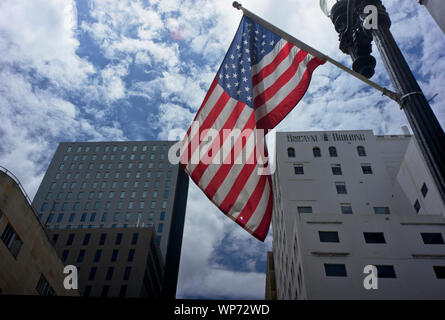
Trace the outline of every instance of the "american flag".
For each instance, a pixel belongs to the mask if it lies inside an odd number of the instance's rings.
[[[224,213],[259,240],[264,241],[269,229],[273,206],[272,180],[270,174],[260,174],[267,165],[267,151],[260,130],[271,130],[288,114],[304,95],[308,87],[313,70],[323,62],[288,42],[248,17],[243,16],[236,35],[196,116],[182,143],[181,152],[181,161],[185,170],[213,203]]]

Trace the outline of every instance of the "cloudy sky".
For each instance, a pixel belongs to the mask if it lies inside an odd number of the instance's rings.
[[[170,129],[187,129],[205,94],[234,35],[242,13],[233,9],[229,0],[1,0],[0,6],[0,163],[17,175],[32,199],[59,141],[141,140],[167,139]],[[263,244],[256,240],[218,211],[191,181],[189,193],[178,287],[178,298],[264,299],[266,250],[271,250],[271,233]],[[408,120],[395,103],[330,65],[323,65],[316,70],[307,95],[278,127],[280,131],[295,130],[373,129],[375,134],[399,134]],[[431,105],[441,123],[445,124],[445,96],[442,91],[445,80],[445,37],[426,10],[415,0],[384,0],[393,21],[392,31],[427,97],[440,93]],[[318,9],[318,0],[243,0],[243,5],[287,32],[349,66],[351,61],[338,50],[337,36],[330,22]],[[374,50],[378,63],[373,80],[384,86],[391,87],[378,53]]]

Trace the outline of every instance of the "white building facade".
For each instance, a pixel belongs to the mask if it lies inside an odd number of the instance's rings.
[[[412,135],[375,136],[371,130],[354,131],[290,132],[277,133],[274,181],[273,252],[277,299],[445,299],[445,206],[420,154],[419,149]],[[363,273],[366,265],[375,266],[378,274],[377,289],[365,289],[364,281],[369,273]]]

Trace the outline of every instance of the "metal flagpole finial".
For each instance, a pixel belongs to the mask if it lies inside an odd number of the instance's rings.
[[[232,4],[234,8],[239,9],[237,10],[241,10],[242,6],[241,4],[236,1],[235,0]]]

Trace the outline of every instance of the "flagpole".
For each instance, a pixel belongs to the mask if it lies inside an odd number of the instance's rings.
[[[292,36],[261,18],[250,11],[244,8],[241,4],[236,1],[234,1],[232,5],[235,8],[243,11],[243,14],[255,21],[266,28],[270,30],[285,40],[325,62],[329,62],[339,68],[355,77],[381,92],[383,96],[384,95],[390,98],[400,104],[401,95],[385,88],[372,81],[335,60]]]

